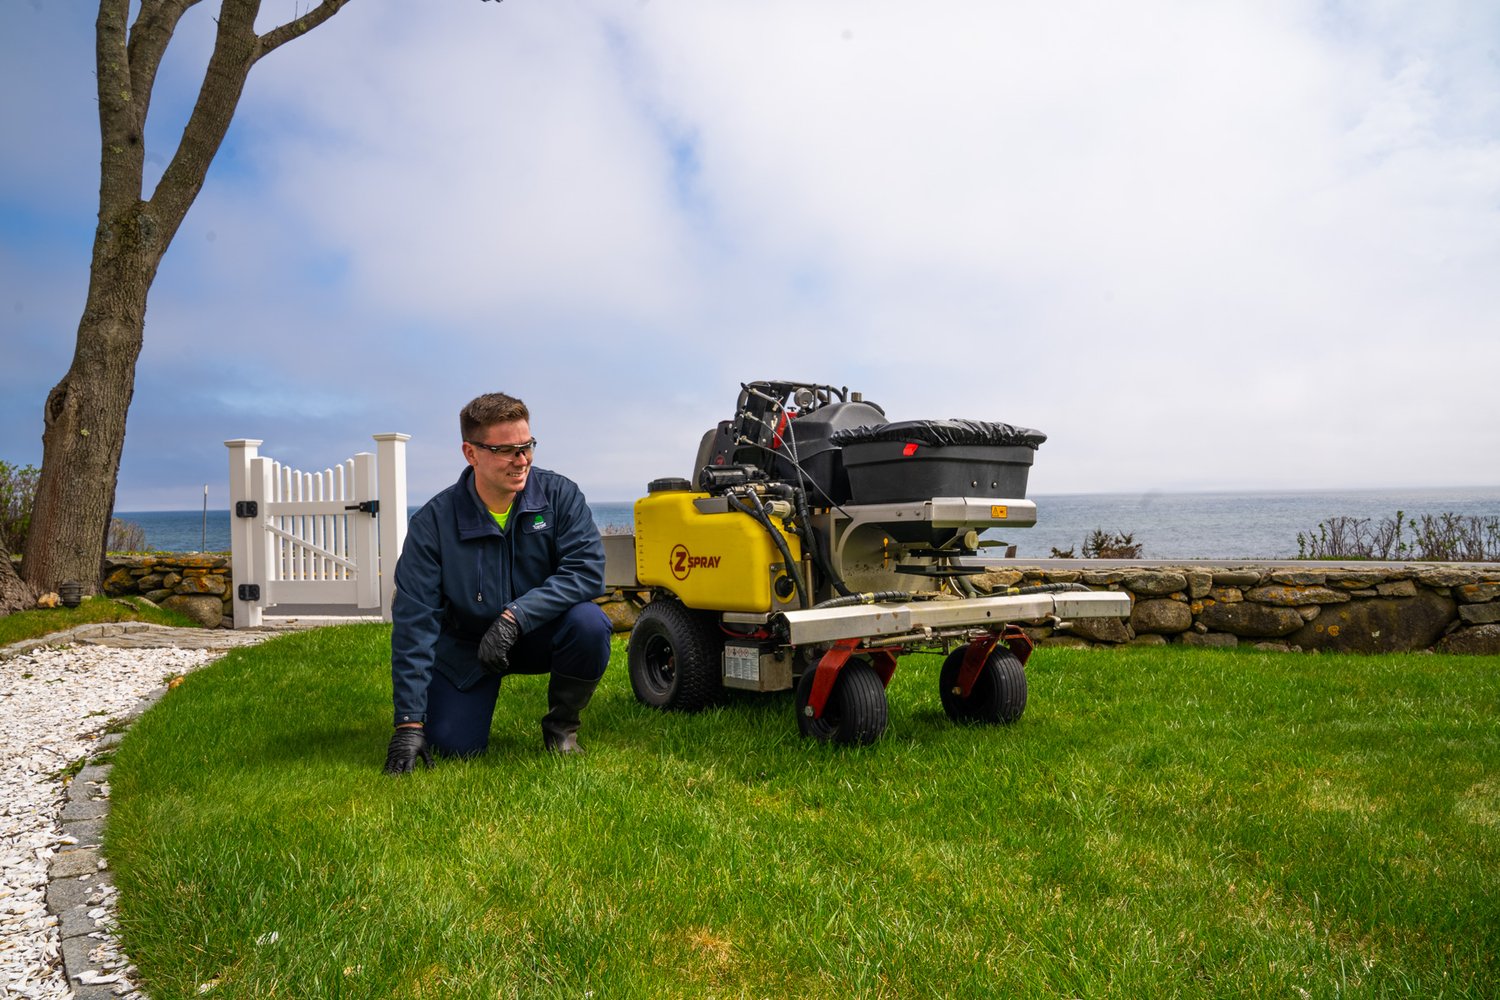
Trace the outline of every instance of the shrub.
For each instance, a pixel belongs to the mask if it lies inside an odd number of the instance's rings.
[[[1420,559],[1426,561],[1451,561],[1474,562],[1500,561],[1500,518],[1492,517],[1487,519],[1475,516],[1462,516],[1452,513],[1444,513],[1435,516],[1423,515],[1416,530],[1416,548]]]
[[[34,466],[19,466],[0,460],[0,542],[8,552],[20,553],[24,548],[29,526],[34,498],[40,471]]]
[[[1409,518],[1399,509],[1394,518],[1384,518],[1373,526],[1368,518],[1334,517],[1319,523],[1315,532],[1298,533],[1298,559],[1352,559],[1479,562],[1500,561],[1500,518],[1459,515],[1453,512]]]
[[[1124,559],[1138,559],[1142,557],[1143,544],[1134,542],[1133,533],[1117,532],[1112,534],[1096,527],[1084,541],[1082,545],[1083,558]],[[1054,547],[1051,551],[1051,558],[1068,559],[1078,558],[1073,547],[1062,551]]]
[[[112,517],[110,524],[106,549],[111,552],[140,552],[146,550],[146,539],[142,525]]]

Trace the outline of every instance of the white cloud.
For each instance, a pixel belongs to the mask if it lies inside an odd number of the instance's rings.
[[[898,417],[967,416],[1029,424],[1048,432],[1031,482],[1050,491],[1406,485],[1495,480],[1477,457],[1500,448],[1500,406],[1478,375],[1497,366],[1500,248],[1500,12],[1485,2],[1349,5],[1281,2],[1027,5],[939,0],[930,4],[583,0],[432,5],[416,17],[405,4],[364,0],[257,66],[228,144],[153,293],[144,375],[162,381],[215,372],[201,404],[235,436],[272,436],[241,424],[260,410],[278,432],[360,439],[383,429],[413,432],[413,493],[432,493],[457,471],[452,415],[468,397],[496,386],[525,395],[536,413],[542,462],[571,473],[600,499],[627,499],[658,474],[684,474],[703,430],[729,414],[741,379],[802,377],[860,388]],[[164,80],[177,115],[205,39],[200,25]],[[131,441],[122,489],[149,476],[151,444]],[[130,432],[152,427],[139,393]],[[152,136],[170,134],[174,113],[162,112]],[[7,171],[36,187],[43,168]]]

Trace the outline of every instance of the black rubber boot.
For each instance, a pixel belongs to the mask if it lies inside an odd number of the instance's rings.
[[[580,713],[589,703],[600,680],[584,680],[552,672],[550,676],[548,691],[549,711],[541,721],[544,745],[548,751],[569,755],[583,752],[576,739],[580,723]]]

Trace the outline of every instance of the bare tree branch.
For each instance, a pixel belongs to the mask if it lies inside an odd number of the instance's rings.
[[[151,99],[155,78],[165,51],[185,11],[202,0],[154,0],[154,2],[143,2],[129,34],[128,57],[132,97],[139,127],[143,127]]]
[[[229,128],[249,73],[255,62],[273,48],[304,34],[328,20],[350,0],[325,0],[304,16],[272,30],[264,39],[255,33],[254,25],[261,5],[259,0],[222,0],[215,43],[203,83],[177,149],[149,203],[164,244],[170,241],[202,187],[206,174]]]
[[[101,214],[138,200],[141,192],[139,180],[144,154],[138,142],[133,148],[128,143],[133,112],[129,61],[127,52],[129,0],[101,0],[96,25],[96,75],[101,138]]]
[[[185,215],[200,192],[207,172],[228,130],[254,60],[258,40],[254,30],[254,21],[260,5],[258,0],[225,0],[221,5],[215,42],[200,90],[177,148],[150,200],[150,209],[165,245],[170,242]]]
[[[265,55],[291,40],[302,35],[336,15],[350,0],[324,0],[316,7],[307,13],[272,30],[260,37],[260,49],[257,59]]]

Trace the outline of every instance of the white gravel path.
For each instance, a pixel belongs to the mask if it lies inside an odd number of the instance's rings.
[[[144,1000],[113,931],[115,891],[97,849],[108,797],[107,768],[89,766],[71,780],[63,773],[116,738],[105,733],[111,721],[132,717],[162,693],[164,684],[221,656],[227,647],[260,641],[270,634],[152,628],[94,636],[92,643],[0,651],[0,1000],[62,1000],[110,997]]]

